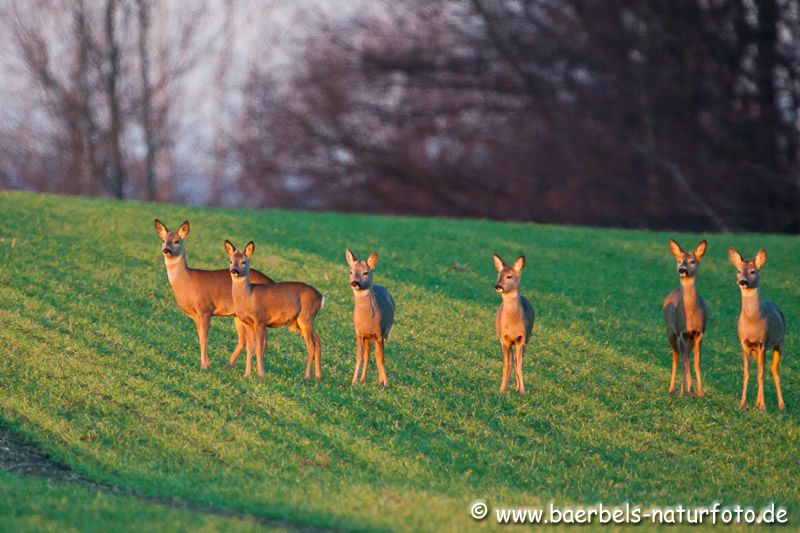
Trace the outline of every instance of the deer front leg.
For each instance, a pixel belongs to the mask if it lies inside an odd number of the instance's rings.
[[[235,362],[246,344],[246,338],[247,336],[244,324],[241,321],[237,316],[234,316],[234,325],[237,335],[237,343],[228,361],[224,367],[225,370],[231,370]]]
[[[672,349],[672,370],[668,395],[674,395],[675,389],[675,381],[676,379],[679,360],[679,355],[678,350]]]
[[[250,377],[252,368],[252,358],[254,353],[255,345],[255,337],[254,328],[251,326],[245,326],[246,346],[246,363],[244,377],[246,378]]]
[[[507,384],[509,376],[510,366],[510,351],[511,347],[510,343],[506,343],[503,341],[501,341],[501,345],[503,354],[503,365],[500,392],[505,392],[507,388]]]
[[[524,388],[523,373],[523,369],[522,365],[523,361],[524,345],[521,341],[516,344],[515,366],[516,380],[516,389],[518,393],[522,394],[525,392]]]
[[[314,348],[313,333],[304,331],[303,334],[307,349],[308,354],[307,365],[305,373],[304,378],[307,382],[310,379],[311,371],[314,358]],[[319,379],[317,376],[317,380]]]
[[[263,368],[263,359],[266,348],[267,341],[266,336],[266,325],[262,324],[257,324],[255,327],[256,355],[257,369],[256,368],[258,379],[263,380],[264,371]]]
[[[781,348],[779,347],[774,349],[772,363],[771,368],[775,384],[778,401],[778,406],[780,410],[784,410],[785,406],[782,395],[779,372],[780,361],[781,357]]]
[[[207,315],[198,315],[194,317],[198,335],[198,340],[200,345],[201,357],[201,370],[209,369],[210,363],[207,356],[207,348],[208,332],[211,316],[206,314]]]
[[[700,367],[700,359],[702,340],[702,334],[701,334],[694,338],[694,369],[695,375],[697,382],[697,396],[701,398],[704,396],[704,392],[701,378]]]
[[[740,404],[740,409],[744,408],[746,404],[746,400],[749,378],[749,374],[750,352],[748,348],[743,345],[742,347],[743,353],[743,383],[742,394]]]
[[[356,339],[356,358],[355,369],[352,381],[353,386],[358,382],[358,378],[360,366],[362,361],[363,343],[363,339],[357,336]]]
[[[760,346],[756,352],[758,367],[758,373],[757,378],[758,386],[758,390],[756,403],[756,407],[761,410],[765,410],[765,405],[763,387],[764,366],[765,350],[764,346]]]
[[[686,338],[682,338],[679,344],[683,368],[682,369],[682,382],[680,396],[684,396],[684,390],[686,394],[690,396],[694,395],[690,370],[689,355],[690,347]]]
[[[388,380],[385,372],[384,361],[384,338],[377,338],[375,345],[376,359],[376,363],[378,368],[379,376],[379,384],[385,387],[388,386]]]
[[[360,380],[361,384],[366,382],[366,376],[367,372],[368,362],[370,351],[370,342],[368,338],[363,338],[362,362],[363,366]]]

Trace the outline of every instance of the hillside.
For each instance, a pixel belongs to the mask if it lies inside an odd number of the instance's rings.
[[[800,242],[797,237],[770,235],[690,235],[464,220],[198,208],[3,192],[0,199],[0,421],[88,479],[156,498],[176,498],[237,513],[307,525],[351,529],[455,530],[474,525],[467,508],[476,497],[497,505],[579,504],[635,502],[643,505],[778,504],[800,512],[798,448],[800,401],[800,288],[797,283]],[[257,243],[253,266],[278,280],[307,280],[327,296],[317,326],[322,342],[323,380],[318,384],[304,382],[305,348],[300,337],[283,329],[270,333],[264,382],[243,379],[244,357],[231,373],[221,370],[236,340],[230,318],[214,318],[209,343],[211,371],[201,372],[194,325],[174,304],[153,226],[155,216],[172,228],[189,218],[193,228],[186,241],[190,267],[226,268],[223,240]],[[771,374],[765,377],[766,414],[755,410],[755,365],[751,370],[749,406],[738,411],[742,372],[736,325],[741,298],[725,251],[733,244],[749,258],[762,245],[769,253],[762,275],[762,294],[782,305],[789,327],[781,374],[787,413],[778,413]],[[660,311],[661,299],[678,284],[667,242],[671,236],[688,248],[704,237],[710,242],[697,285],[711,312],[702,356],[706,399],[667,397],[671,361]],[[380,255],[374,278],[391,290],[397,303],[397,317],[386,355],[389,389],[379,388],[373,358],[366,386],[351,386],[355,344],[344,245],[363,256],[374,248]],[[537,320],[525,363],[526,395],[498,393],[502,358],[493,323],[497,304],[492,251],[511,261],[519,252],[528,256],[521,289],[536,308]],[[15,484],[37,487],[41,481],[14,477]],[[0,505],[0,525],[13,523]]]

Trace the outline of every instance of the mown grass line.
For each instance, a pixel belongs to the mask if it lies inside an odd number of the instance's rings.
[[[477,495],[513,505],[553,499],[577,502],[708,503],[715,499],[756,504],[780,497],[779,503],[797,509],[798,489],[786,483],[798,473],[794,443],[798,437],[792,358],[797,342],[790,335],[782,378],[789,414],[776,414],[771,379],[767,379],[768,414],[735,410],[742,370],[734,333],[739,297],[724,255],[729,240],[745,249],[767,246],[770,255],[764,276],[765,292],[779,301],[789,317],[796,316],[800,295],[791,282],[798,250],[797,238],[759,235],[710,236],[710,251],[701,268],[700,288],[712,309],[704,357],[707,400],[666,398],[669,358],[660,317],[660,300],[677,283],[663,234],[452,220],[208,209],[4,194],[0,259],[8,266],[35,255],[32,268],[3,269],[2,340],[17,355],[0,359],[4,387],[0,392],[4,414],[38,442],[88,476],[156,495],[172,495],[247,512],[349,528],[469,527],[465,504]],[[307,279],[326,295],[327,305],[319,319],[325,377],[319,385],[302,383],[301,340],[280,330],[270,337],[265,384],[241,379],[242,360],[233,374],[219,371],[234,341],[229,320],[216,319],[211,334],[212,372],[200,374],[193,324],[174,307],[152,228],[155,215],[174,227],[186,216],[194,224],[187,245],[191,265],[224,268],[221,239],[257,242],[254,266],[279,279]],[[373,371],[367,387],[351,387],[353,338],[343,245],[363,254],[375,247],[381,254],[376,276],[398,299],[398,320],[387,352],[390,390],[378,390]],[[537,309],[536,335],[526,362],[527,396],[499,395],[499,347],[492,331],[495,307],[490,253],[529,255],[522,285]],[[679,241],[694,242],[700,237],[681,235]],[[753,442],[769,453],[753,454]]]

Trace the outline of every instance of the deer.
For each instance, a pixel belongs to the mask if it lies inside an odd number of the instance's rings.
[[[500,392],[506,392],[512,362],[515,369],[516,379],[516,391],[522,395],[525,390],[523,376],[523,357],[524,351],[529,341],[535,318],[533,306],[519,291],[521,272],[525,265],[525,257],[520,255],[511,267],[495,253],[493,259],[498,275],[495,285],[495,291],[502,296],[502,302],[496,312],[496,331],[503,351],[503,365]]]
[[[346,247],[346,260],[350,268],[350,286],[353,292],[355,303],[353,317],[356,341],[356,356],[355,369],[352,381],[353,386],[358,382],[359,370],[361,366],[360,382],[365,384],[371,341],[375,346],[375,352],[380,384],[384,387],[389,386],[384,363],[384,350],[393,324],[396,306],[393,297],[383,285],[373,283],[373,272],[378,260],[378,254],[374,251],[370,253],[366,260],[359,260],[350,249]]]
[[[765,410],[763,385],[765,352],[773,351],[771,369],[776,389],[779,410],[784,410],[785,406],[782,394],[779,372],[786,327],[785,317],[778,305],[771,301],[761,301],[759,288],[760,282],[760,271],[767,258],[766,252],[762,247],[752,260],[744,260],[736,248],[729,248],[728,253],[729,262],[737,269],[737,284],[740,288],[742,305],[738,323],[738,335],[743,354],[743,383],[740,409],[745,408],[749,376],[750,354],[754,353],[758,366],[758,389],[756,403],[757,409]]]
[[[703,397],[704,393],[700,369],[702,340],[707,320],[707,306],[697,290],[696,283],[700,262],[707,249],[707,240],[702,240],[692,252],[686,252],[674,239],[669,240],[670,249],[677,262],[677,270],[681,284],[663,300],[662,309],[672,354],[672,370],[668,395],[674,395],[679,358],[682,360],[683,370],[681,382],[680,395]],[[697,383],[696,391],[693,386],[690,365],[690,351],[694,353],[694,371]]]
[[[188,268],[184,241],[190,230],[189,221],[184,221],[176,231],[171,231],[158,219],[154,220],[155,231],[162,241],[161,250],[164,260],[169,282],[173,291],[176,302],[180,310],[192,318],[196,326],[200,348],[201,369],[206,371],[210,366],[207,351],[208,333],[212,316],[233,316],[235,329],[237,334],[237,343],[231,356],[231,361],[236,359],[247,342],[245,328],[236,316],[231,291],[231,281],[227,269],[215,270],[204,270]],[[263,284],[272,284],[273,280],[261,272],[253,270],[251,274],[254,283]],[[224,368],[230,369],[230,362]]]
[[[321,378],[320,339],[314,328],[315,318],[324,305],[324,296],[311,285],[301,282],[281,282],[269,284],[253,284],[251,277],[250,259],[255,250],[255,245],[252,241],[248,242],[243,251],[238,251],[231,242],[226,239],[224,246],[230,260],[229,271],[231,282],[231,292],[236,313],[247,329],[251,344],[255,344],[258,379],[263,380],[263,358],[266,347],[266,329],[287,326],[290,330],[301,333],[305,341],[308,354],[305,379],[309,381],[312,361],[315,365],[315,377],[318,382]],[[246,361],[245,378],[251,375],[251,352],[248,348]]]

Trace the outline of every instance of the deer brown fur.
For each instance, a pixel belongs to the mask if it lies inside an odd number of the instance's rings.
[[[383,285],[373,284],[373,272],[378,260],[377,252],[372,252],[366,260],[359,260],[347,247],[346,259],[350,269],[350,285],[353,291],[355,303],[353,317],[356,340],[356,361],[352,384],[358,383],[359,367],[363,364],[360,380],[365,383],[370,349],[370,342],[374,342],[380,385],[389,386],[384,363],[384,349],[393,323],[395,312],[395,303],[391,295]]]
[[[674,394],[676,377],[679,359],[682,359],[683,367],[680,395],[686,394],[693,396],[704,397],[700,368],[701,346],[707,320],[707,311],[706,304],[696,289],[696,280],[699,270],[700,261],[707,249],[707,242],[702,240],[692,252],[686,252],[675,240],[669,240],[670,249],[677,262],[677,269],[680,279],[680,286],[669,294],[664,300],[662,308],[672,354],[672,371],[669,389],[669,394]],[[690,367],[689,354],[693,349],[694,355],[694,368],[697,385],[696,392],[693,386]]]
[[[236,316],[231,291],[231,280],[227,269],[215,270],[203,270],[188,268],[184,241],[190,230],[189,222],[185,220],[176,231],[170,231],[160,220],[154,219],[155,231],[162,240],[161,249],[169,281],[179,308],[194,320],[197,331],[201,354],[201,369],[207,369],[210,365],[207,353],[208,332],[212,316],[234,316],[234,323],[238,339],[231,358],[235,359],[246,344],[245,329]],[[269,277],[255,269],[251,274],[253,283],[264,284],[274,283]]]
[[[765,354],[770,351],[774,352],[771,368],[776,389],[779,410],[783,410],[785,406],[782,395],[779,372],[786,327],[786,321],[782,311],[774,302],[760,300],[760,271],[767,258],[765,249],[760,249],[753,260],[744,260],[734,248],[728,250],[729,261],[737,268],[737,284],[741,291],[742,307],[738,322],[738,334],[743,353],[743,384],[740,408],[745,408],[749,375],[750,353],[754,354],[758,365],[758,389],[756,405],[761,411],[765,409],[763,385]]]
[[[263,357],[266,347],[266,338],[267,328],[272,328],[286,326],[302,335],[306,344],[308,356],[305,379],[309,380],[312,364],[315,363],[315,379],[321,379],[320,340],[314,328],[314,320],[324,304],[324,299],[321,293],[308,284],[300,282],[283,282],[266,285],[258,285],[251,282],[250,259],[256,247],[252,241],[248,243],[243,251],[238,251],[230,241],[225,240],[225,248],[230,260],[229,275],[232,282],[231,288],[234,305],[237,315],[248,330],[248,334],[254,341],[256,352],[258,377],[263,379]],[[249,376],[251,371],[251,352],[248,348],[245,376]]]
[[[516,391],[524,394],[523,365],[523,357],[524,351],[529,341],[535,318],[534,309],[528,300],[519,293],[519,288],[521,272],[525,265],[525,256],[520,256],[511,267],[495,254],[493,258],[498,275],[495,285],[495,289],[502,297],[502,302],[496,312],[496,330],[503,352],[503,366],[500,391],[505,393],[510,373],[510,367],[514,366],[516,377]]]

